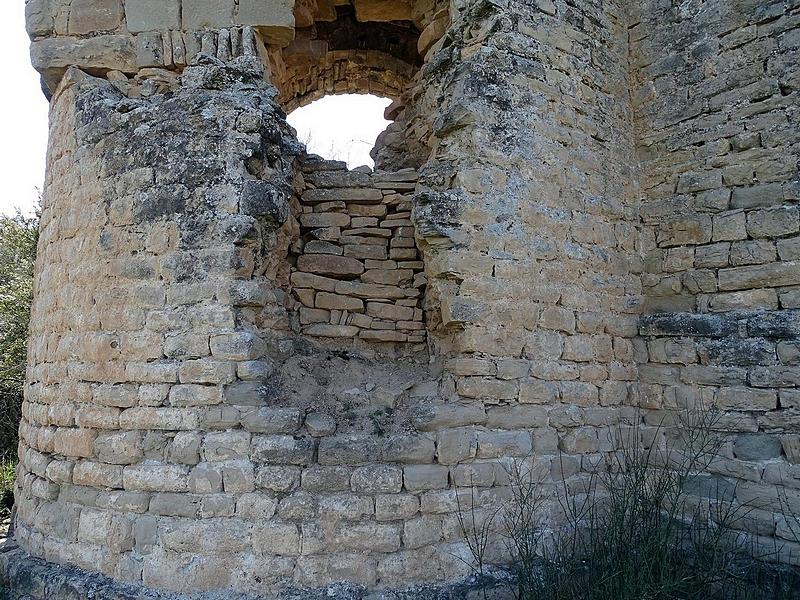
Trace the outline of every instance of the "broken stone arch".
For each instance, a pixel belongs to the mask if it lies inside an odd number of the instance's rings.
[[[332,94],[371,94],[392,99],[396,103],[400,103],[403,93],[407,90],[415,71],[414,67],[403,61],[380,51],[364,50],[339,50],[327,52],[310,66],[307,62],[303,60],[301,69],[309,74],[304,76],[298,73],[295,77],[286,73],[285,80],[277,84],[281,92],[278,99],[288,113],[300,107]]]
[[[329,94],[348,93],[370,93],[390,98],[399,102],[422,63],[421,55],[427,49],[420,46],[420,30],[418,24],[410,19],[410,13],[402,8],[389,9],[382,14],[359,13],[353,6],[345,4],[336,7],[335,13],[317,16],[327,20],[316,20],[308,27],[298,27],[295,38],[287,47],[269,49],[268,54],[274,83],[280,92],[278,99],[288,112]]]

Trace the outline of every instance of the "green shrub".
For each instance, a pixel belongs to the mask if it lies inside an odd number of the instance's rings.
[[[512,563],[515,596],[520,600],[740,600],[800,598],[800,570],[770,563],[781,547],[765,548],[736,528],[753,509],[735,503],[733,485],[706,475],[708,466],[717,457],[722,438],[716,434],[717,412],[698,407],[681,412],[678,427],[644,431],[636,424],[616,428],[618,450],[601,463],[577,493],[565,482],[558,494],[558,504],[565,521],[554,533],[546,527],[552,515],[552,491],[533,474],[536,469],[515,463],[509,470],[512,498],[494,520],[494,531],[505,540]],[[462,518],[462,529],[479,571],[483,571],[485,544],[478,546],[473,530],[464,526],[470,519]],[[656,440],[646,446],[643,439]]]
[[[18,214],[14,217],[0,217],[0,458],[12,459],[16,455],[18,440],[17,436],[24,385],[28,328],[32,298],[32,283],[38,233],[38,220],[26,218]]]
[[[16,465],[14,461],[0,459],[0,519],[7,515],[10,510],[13,503],[13,491],[15,476],[15,469]]]

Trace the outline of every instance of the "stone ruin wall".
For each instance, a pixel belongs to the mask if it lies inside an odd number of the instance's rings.
[[[797,239],[797,37],[800,8],[794,2],[685,2],[679,5],[555,1],[351,2],[262,2],[31,0],[26,5],[34,62],[54,96],[17,492],[16,544],[0,554],[0,571],[20,594],[43,599],[88,590],[87,578],[59,579],[53,563],[105,574],[108,597],[123,597],[122,584],[169,590],[231,590],[265,595],[341,582],[390,589],[462,579],[470,573],[458,513],[474,502],[479,517],[508,496],[508,461],[525,460],[548,489],[577,493],[617,446],[617,428],[638,424],[649,444],[678,408],[704,398],[724,409],[725,456],[696,481],[698,496],[723,488],[738,502],[765,501],[744,528],[795,549],[774,511],[778,484],[791,504],[798,501],[796,411],[798,322],[793,241]],[[395,120],[374,151],[381,170],[371,174],[306,157],[277,104],[289,110],[327,92],[380,90],[392,97]],[[354,30],[379,22],[399,36],[391,46],[352,50],[333,34],[340,17]],[[376,227],[393,235],[350,236],[350,229]],[[490,563],[507,560],[501,542],[489,547]],[[402,247],[410,252],[405,266],[389,254]],[[561,518],[553,501],[549,522],[556,528]]]
[[[640,405],[650,411],[645,418],[652,424],[670,419],[669,410],[699,402],[721,408],[717,426],[726,434],[721,456],[695,484],[698,496],[732,499],[749,510],[741,526],[771,549],[776,535],[781,556],[796,561],[799,547],[781,512],[800,512],[798,404],[800,379],[800,262],[800,216],[800,129],[798,119],[800,5],[795,2],[714,2],[639,12],[631,29],[634,110],[642,172],[641,220],[647,226],[642,281],[646,298],[638,345]]]

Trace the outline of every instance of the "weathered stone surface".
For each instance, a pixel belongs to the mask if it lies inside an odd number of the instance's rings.
[[[781,456],[782,447],[780,438],[776,436],[766,435],[744,435],[738,437],[734,443],[733,450],[735,456],[741,460],[760,460],[777,458]]]
[[[313,412],[305,416],[305,427],[312,436],[319,437],[333,434],[336,430],[336,422],[334,418],[328,414],[316,412]]]
[[[390,495],[380,495],[375,498],[375,517],[377,521],[391,521],[406,520],[411,518],[418,512],[419,506],[419,501],[416,496],[409,494],[394,494]]]
[[[337,338],[351,338],[359,334],[361,330],[355,326],[320,324],[315,324],[305,328],[305,333],[311,336]]]
[[[556,383],[534,379],[525,379],[520,381],[519,386],[519,394],[518,398],[521,403],[544,404],[549,404],[555,402],[559,397],[560,392],[559,387]]]
[[[311,228],[336,227],[347,227],[350,222],[350,218],[347,214],[339,213],[307,213],[300,216],[301,226]]]
[[[69,33],[78,35],[115,30],[120,25],[122,16],[122,6],[119,0],[73,0],[70,6],[69,21]]]
[[[57,454],[72,457],[80,457],[91,458],[94,453],[93,447],[97,434],[96,430],[88,429],[58,428],[55,432],[53,439],[53,451]]]
[[[379,299],[386,298],[390,299],[397,298],[404,298],[406,295],[404,290],[396,286],[392,286],[342,281],[336,284],[335,289],[336,293],[366,299]]]
[[[275,492],[287,492],[292,490],[299,486],[301,473],[300,468],[296,467],[280,466],[262,466],[257,469],[255,477],[256,487]]]
[[[319,290],[330,292],[334,291],[337,280],[307,273],[299,272],[292,273],[291,280],[292,284],[302,288],[307,287]]]
[[[134,491],[177,492],[186,492],[188,485],[188,468],[172,465],[142,464],[123,467],[123,481],[125,489]]]
[[[780,207],[749,212],[747,219],[747,232],[752,238],[778,237],[789,234],[796,234],[800,229],[800,212],[797,207]]]
[[[688,336],[721,337],[735,334],[738,330],[738,324],[735,317],[684,313],[660,313],[662,314],[644,315],[640,322],[640,332],[644,335]]]
[[[747,267],[739,267],[719,270],[719,290],[733,290],[763,287],[773,287],[791,285],[800,285],[800,262],[792,261],[791,262],[777,263]]]
[[[364,310],[364,306],[362,300],[356,298],[323,292],[319,292],[315,298],[315,306],[325,309],[334,310],[346,310],[360,312]]]
[[[302,271],[326,276],[337,277],[352,277],[357,276],[364,272],[364,266],[360,261],[348,257],[328,255],[312,255],[299,256],[298,263],[298,268]],[[342,282],[336,284],[337,288]]]
[[[135,431],[105,433],[98,435],[94,442],[97,457],[103,462],[113,464],[133,464],[139,462],[143,456],[143,452],[141,447],[142,437],[142,433]]]
[[[241,421],[244,428],[253,433],[278,434],[291,434],[295,432],[300,428],[301,422],[301,417],[299,409],[285,408],[269,408],[265,407],[246,412],[242,417]]]
[[[252,441],[251,457],[256,461],[270,464],[301,465],[311,464],[314,452],[314,444],[310,439],[287,436],[266,436],[254,435]]]
[[[340,200],[347,202],[358,202],[369,203],[380,202],[383,197],[382,193],[378,190],[361,188],[345,188],[341,189],[312,189],[305,192],[302,197],[303,202],[308,203],[316,203]]]
[[[72,480],[74,484],[94,487],[99,488],[122,488],[123,484],[123,466],[111,465],[89,461],[81,461],[75,464]]]
[[[477,404],[448,404],[442,405],[421,406],[415,411],[414,420],[416,427],[423,431],[433,431],[449,427],[457,427],[465,425],[481,424],[486,422],[486,413],[482,406]]]
[[[397,434],[388,437],[383,443],[381,455],[383,459],[390,462],[405,463],[429,463],[433,462],[435,450],[435,444],[433,438],[423,435],[411,435]]]
[[[211,28],[219,28],[228,27],[233,24],[233,17],[235,5],[234,0],[182,0],[182,25],[185,30],[193,31]]]
[[[31,36],[44,36],[52,33],[55,23],[55,12],[53,4],[50,0],[29,0],[25,5],[25,23],[27,33]]]
[[[537,428],[546,425],[547,421],[547,412],[542,407],[532,406],[504,406],[502,407],[492,407],[487,410],[487,418],[486,426],[491,429],[518,429]]]
[[[416,492],[428,490],[443,489],[448,488],[448,475],[449,471],[446,467],[439,465],[414,465],[403,468],[403,485],[405,490],[412,492]]]
[[[123,35],[101,35],[83,39],[55,37],[34,41],[31,45],[31,61],[34,67],[42,73],[50,90],[54,91],[57,85],[67,68],[73,65],[79,65],[83,68],[131,73],[137,70],[136,50],[130,37]]]
[[[354,3],[356,14],[356,18],[360,21],[389,21],[412,20],[414,15],[412,7],[412,3],[407,0],[394,1],[392,0],[355,0]]]
[[[378,440],[366,436],[356,435],[337,435],[321,439],[318,450],[318,462],[323,465],[360,465],[369,463],[379,450],[380,445]]]
[[[456,464],[464,460],[469,459],[474,457],[477,451],[477,435],[474,429],[468,428],[460,428],[456,429],[447,429],[439,432],[437,436],[437,442],[436,449],[438,462],[445,465]]]
[[[256,26],[269,43],[284,46],[294,38],[294,28],[295,22],[293,12],[294,2],[290,0],[239,0],[236,15],[236,23],[240,25]]]
[[[133,33],[147,31],[178,29],[180,25],[181,4],[179,0],[125,0],[125,16],[128,30]]]
[[[399,467],[379,465],[377,466],[369,466],[357,468],[353,472],[351,480],[351,488],[354,493],[364,493],[368,494],[385,493],[396,493],[400,491],[403,484],[403,471]]]
[[[343,249],[337,245],[329,242],[313,240],[305,243],[303,250],[307,253],[315,253],[328,254],[343,255]]]
[[[482,458],[489,458],[505,456],[526,456],[532,453],[532,444],[530,432],[525,431],[517,432],[479,432],[477,440],[477,457]]]

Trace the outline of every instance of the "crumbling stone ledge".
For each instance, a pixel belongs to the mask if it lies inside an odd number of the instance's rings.
[[[211,592],[187,594],[160,591],[138,585],[123,584],[103,575],[88,572],[72,566],[54,564],[31,556],[18,547],[11,539],[0,544],[0,597],[4,600],[73,600],[77,599],[112,600],[476,600],[487,598],[491,600],[507,600],[513,597],[504,573],[499,571],[491,576],[471,577],[462,582],[440,586],[436,585],[416,586],[400,590],[388,590],[368,591],[363,587],[345,583],[338,583],[315,590],[293,588],[283,591],[280,595],[267,597],[233,592],[226,590]]]

